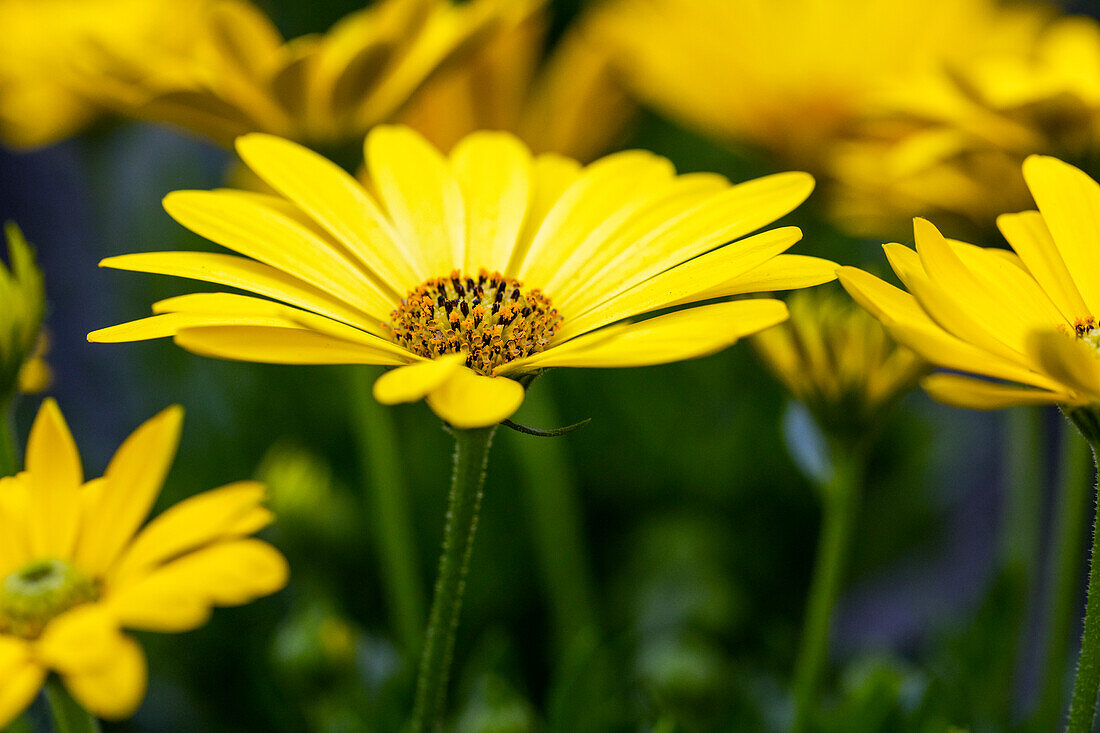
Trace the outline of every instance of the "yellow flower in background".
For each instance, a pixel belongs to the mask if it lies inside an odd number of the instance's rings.
[[[876,110],[834,151],[829,171],[838,184],[830,191],[835,222],[852,232],[866,235],[892,233],[906,230],[913,216],[934,217],[939,224],[961,232],[983,228],[999,213],[1029,206],[1029,193],[1017,173],[1026,156],[1039,151],[1080,158],[1097,148],[1100,119],[1100,24],[1088,17],[1065,17],[1051,24],[1032,44],[984,56],[883,95]]]
[[[45,342],[40,340],[40,331],[45,305],[44,285],[42,275],[36,265],[32,251],[15,223],[8,223],[5,228],[10,269],[0,264],[0,409],[8,402],[16,391],[27,392],[38,391],[48,370],[41,358]]]
[[[598,38],[609,46],[637,95],[673,118],[712,137],[734,144],[757,146],[782,157],[786,163],[820,172],[829,147],[885,88],[904,88],[908,78],[997,49],[1019,47],[1036,32],[1047,12],[1036,8],[1004,9],[994,0],[689,0],[615,0],[593,25]]]
[[[765,363],[795,399],[807,407],[821,426],[832,433],[861,434],[873,425],[885,409],[904,393],[913,388],[931,367],[909,349],[897,345],[880,324],[848,299],[820,290],[797,292],[787,301],[791,316],[787,322],[753,336],[753,344]]]
[[[212,607],[241,605],[279,590],[287,583],[287,563],[273,547],[249,536],[273,521],[271,513],[261,505],[265,487],[255,482],[240,482],[181,501],[142,527],[159,493],[178,446],[183,411],[172,407],[141,426],[118,450],[102,478],[86,481],[76,446],[57,404],[47,399],[39,411],[27,445],[25,472],[0,480],[0,727],[5,726],[31,704],[49,673],[57,673],[77,702],[95,716],[116,720],[134,713],[144,695],[147,673],[143,650],[123,629],[182,633],[206,623]]]
[[[490,27],[498,8],[497,0],[472,0],[458,5],[445,0],[386,0],[342,18],[328,33],[284,40],[269,18],[247,0],[212,0],[189,47],[176,54],[149,58],[120,55],[108,47],[87,71],[87,82],[103,101],[137,117],[175,124],[230,148],[235,137],[255,130],[328,147],[358,139],[373,125],[392,116],[429,77],[481,31]]]
[[[96,118],[101,109],[89,96],[78,71],[80,62],[99,48],[109,48],[120,56],[150,59],[162,51],[183,45],[205,0],[0,0],[0,27],[5,38],[0,56],[0,141],[9,146],[23,148],[43,146],[73,135]]]
[[[555,152],[586,162],[608,152],[623,136],[635,109],[612,74],[607,54],[577,29],[571,30],[556,44],[546,61],[542,60],[548,21],[545,0],[520,0],[510,5],[504,23],[480,49],[424,87],[396,120],[417,129],[435,146],[447,152],[463,137],[478,130],[504,130],[516,134],[536,153]]]
[[[266,297],[214,292],[187,295],[156,303],[153,317],[93,332],[89,340],[117,342],[172,336],[180,346],[203,355],[249,361],[308,364],[375,364],[399,366],[376,381],[374,395],[385,404],[426,399],[441,418],[459,428],[489,426],[509,417],[524,399],[522,380],[549,366],[620,367],[659,364],[708,355],[787,317],[786,306],[776,299],[741,300],[694,307],[635,323],[618,322],[664,308],[733,295],[803,287],[835,279],[833,262],[782,253],[802,237],[797,227],[783,227],[740,239],[791,211],[811,193],[814,179],[804,173],[783,173],[735,185],[715,174],[677,175],[670,161],[645,151],[623,151],[586,166],[554,154],[535,155],[508,133],[477,133],[463,139],[446,158],[409,127],[378,126],[365,139],[369,190],[335,164],[293,142],[262,134],[246,135],[236,143],[239,156],[279,197],[232,190],[175,192],[165,199],[166,210],[185,227],[244,256],[170,251],[105,259],[103,266],[204,280]]]
[[[884,245],[892,268],[909,292],[902,291],[863,271],[846,266],[838,271],[842,284],[858,302],[881,321],[897,340],[933,363],[954,372],[929,376],[921,384],[937,400],[958,406],[988,410],[1012,405],[1053,403],[1070,407],[1100,405],[1100,335],[1095,314],[1100,313],[1100,277],[1095,265],[1100,254],[1100,186],[1080,170],[1051,157],[1031,156],[1023,164],[1024,178],[1040,210],[1001,215],[997,224],[1015,252],[982,248],[944,238],[934,226],[922,219],[915,220],[916,251],[899,244]]]

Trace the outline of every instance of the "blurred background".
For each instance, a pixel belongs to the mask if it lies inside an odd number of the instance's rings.
[[[791,719],[788,691],[821,518],[811,477],[820,458],[805,411],[789,399],[746,342],[713,357],[667,366],[626,370],[555,370],[538,380],[516,421],[544,428],[593,420],[567,437],[543,440],[501,429],[494,447],[458,641],[450,710],[457,731],[780,731]],[[129,430],[172,402],[188,410],[182,446],[159,506],[249,475],[269,480],[278,521],[268,536],[290,559],[294,575],[288,590],[244,608],[218,610],[209,625],[185,635],[142,637],[150,656],[150,693],[137,716],[109,731],[394,731],[408,714],[412,681],[409,622],[387,599],[384,510],[367,487],[380,477],[364,438],[347,397],[354,369],[226,363],[195,357],[164,341],[115,345],[88,344],[88,331],[146,315],[151,301],[196,289],[190,283],[98,269],[100,258],[128,252],[214,248],[169,219],[159,202],[170,190],[220,187],[235,170],[232,153],[174,128],[106,116],[77,136],[29,152],[0,147],[0,220],[16,220],[36,249],[46,279],[53,388],[94,476]],[[1031,725],[1041,693],[1052,524],[1067,427],[1055,408],[976,413],[939,406],[915,390],[890,413],[874,446],[848,574],[834,622],[820,731],[1016,730]],[[632,91],[623,68],[620,105],[579,122],[607,135],[583,157],[636,146],[670,157],[680,171],[714,171],[738,180],[798,166],[786,152],[756,141],[730,142]],[[421,603],[430,590],[442,531],[451,441],[427,406],[394,407],[389,485],[406,496]],[[817,195],[787,219],[806,232],[796,251],[885,272],[882,241],[913,241],[907,227],[860,237],[837,225],[825,177]],[[257,0],[286,38],[322,31],[363,4],[348,0]],[[548,57],[590,9],[577,0],[555,0],[544,7],[543,34],[520,41],[534,62]],[[995,205],[984,222],[941,220],[947,234],[988,246],[1005,246],[992,227]],[[25,436],[39,400],[28,397],[18,406],[19,435]],[[403,110],[409,120],[432,118],[431,102]],[[1013,449],[1027,435],[1038,464]],[[1096,3],[1081,1],[1065,10],[1096,14]],[[996,184],[1019,186],[1010,166]],[[1078,629],[1062,642],[1073,659]]]

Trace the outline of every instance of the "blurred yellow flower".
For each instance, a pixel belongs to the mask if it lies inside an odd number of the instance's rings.
[[[1100,281],[1095,264],[1100,253],[1100,186],[1080,170],[1049,156],[1030,156],[1023,165],[1024,178],[1040,210],[1001,215],[996,222],[1016,253],[998,249],[986,249],[944,238],[934,226],[921,218],[915,221],[916,251],[899,244],[884,245],[891,267],[910,292],[902,291],[857,268],[840,268],[840,282],[858,302],[881,321],[896,339],[933,363],[954,372],[929,376],[921,384],[936,399],[955,406],[990,409],[1022,404],[1054,403],[1070,407],[1100,405],[1100,335],[1095,314],[1100,312]]]
[[[544,0],[520,0],[512,4],[499,30],[475,53],[424,87],[396,120],[417,129],[435,146],[447,152],[463,137],[478,130],[504,130],[518,135],[535,153],[555,152],[586,162],[612,150],[624,135],[635,108],[612,74],[607,54],[577,29],[567,31],[546,60],[542,61],[547,22]]]
[[[35,263],[33,253],[18,227],[13,223],[8,223],[5,228],[10,269],[5,268],[0,261],[0,409],[17,391],[30,392],[42,382],[33,374],[44,366],[38,349],[45,344],[38,340],[46,301],[42,276]]]
[[[165,208],[181,224],[245,257],[195,252],[133,254],[104,260],[107,267],[188,277],[246,290],[271,300],[230,293],[196,293],[156,303],[153,317],[93,332],[89,340],[117,342],[173,336],[179,345],[202,355],[259,362],[399,365],[376,382],[374,396],[386,404],[426,399],[441,418],[459,428],[489,426],[509,417],[524,399],[522,380],[549,366],[620,367],[658,364],[708,355],[787,317],[786,305],[776,299],[742,300],[694,307],[631,324],[618,321],[665,308],[739,294],[803,287],[835,279],[835,264],[815,258],[781,254],[802,237],[797,227],[777,228],[734,242],[791,211],[811,193],[814,179],[804,173],[784,173],[736,185],[715,174],[677,175],[670,161],[645,151],[628,151],[605,157],[586,167],[553,153],[535,156],[511,134],[481,132],[463,139],[446,158],[408,127],[378,126],[365,139],[369,189],[333,163],[290,141],[262,134],[246,135],[236,142],[239,155],[280,197],[230,190],[175,192],[165,199]]]
[[[821,290],[797,292],[789,300],[790,319],[785,323],[760,333],[753,338],[754,346],[769,368],[795,398],[806,406],[825,430],[836,434],[862,434],[875,423],[885,408],[918,383],[931,367],[909,349],[897,345],[878,322],[849,300]]]
[[[1033,35],[1046,13],[1036,7],[1005,9],[995,0],[701,0],[615,0],[597,20],[593,29],[613,50],[613,55],[639,96],[681,122],[726,142],[758,146],[783,157],[784,162],[818,172],[829,147],[884,89],[903,89],[911,77],[997,49],[1018,46]]]
[[[86,481],[76,446],[57,404],[47,399],[39,411],[27,444],[26,471],[0,480],[0,728],[8,724],[33,701],[49,672],[58,674],[77,703],[96,716],[115,720],[132,714],[142,701],[146,684],[146,662],[140,646],[122,629],[180,632],[205,624],[212,607],[240,605],[281,589],[287,581],[287,563],[272,546],[248,536],[270,523],[273,515],[261,505],[265,487],[255,482],[240,482],[187,499],[141,527],[157,497],[178,445],[183,410],[171,407],[139,428],[118,450],[102,478]]]
[[[182,47],[204,0],[0,0],[0,27],[4,35],[3,51],[0,55],[0,141],[12,147],[29,148],[50,144],[74,134],[94,119],[101,109],[89,96],[78,68],[80,63],[99,48],[109,48],[121,57],[153,59],[161,50]]]
[[[829,170],[838,183],[831,192],[834,219],[848,230],[867,235],[904,231],[913,216],[934,217],[940,225],[963,231],[984,228],[999,213],[1029,206],[1028,192],[1017,172],[1026,155],[1041,151],[1079,158],[1096,149],[1100,122],[1100,23],[1085,17],[1063,17],[1052,24],[1031,44],[984,56],[881,96],[878,108],[834,151]]]
[[[475,0],[457,5],[446,0],[386,0],[345,17],[326,33],[284,40],[267,16],[247,0],[213,0],[201,21],[190,46],[177,53],[148,58],[119,55],[108,47],[88,73],[88,85],[106,102],[138,117],[175,124],[230,148],[235,137],[255,130],[323,146],[336,146],[361,137],[369,127],[390,117],[441,66],[492,23],[501,3],[496,0]]]

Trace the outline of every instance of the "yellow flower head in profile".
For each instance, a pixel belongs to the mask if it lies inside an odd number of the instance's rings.
[[[981,247],[945,239],[933,225],[919,218],[915,223],[916,251],[900,244],[884,245],[892,268],[909,292],[902,291],[858,269],[846,267],[839,270],[841,283],[858,302],[885,324],[894,337],[929,361],[954,372],[926,377],[922,386],[937,400],[962,407],[989,409],[1014,405],[1053,403],[1068,407],[1100,405],[1100,335],[1096,315],[1100,310],[1100,274],[1095,266],[1100,253],[1100,186],[1083,172],[1052,157],[1030,156],[1023,165],[1024,178],[1040,210],[1001,215],[996,222],[1015,252]]]
[[[143,699],[146,682],[146,662],[140,646],[123,629],[182,632],[205,624],[212,607],[242,605],[283,588],[287,581],[287,563],[273,547],[249,536],[273,521],[271,513],[261,505],[265,487],[255,482],[240,482],[184,500],[142,527],[159,493],[178,445],[183,410],[171,407],[139,428],[119,448],[102,478],[86,481],[76,446],[57,404],[47,399],[39,411],[27,445],[25,470],[14,477],[0,478],[0,728],[8,724],[32,702],[49,672],[58,674],[79,705],[98,717],[115,719],[131,715]]]
[[[546,59],[542,61],[548,22],[545,0],[522,0],[512,3],[499,28],[481,46],[420,90],[396,120],[419,131],[435,146],[447,152],[464,136],[478,130],[504,130],[516,134],[536,153],[555,152],[586,162],[615,148],[636,109],[613,73],[607,51],[589,40],[583,30],[583,20],[558,41]]]
[[[752,341],[763,360],[794,398],[806,406],[824,429],[837,434],[861,434],[872,427],[884,410],[919,381],[930,368],[926,362],[908,349],[897,345],[878,322],[849,300],[820,290],[795,293],[788,302],[790,320],[756,335]]]
[[[0,0],[0,27],[4,35],[3,51],[0,55],[0,141],[12,147],[27,148],[50,144],[76,133],[99,114],[100,108],[85,87],[79,67],[96,54],[98,48],[109,48],[121,56],[151,59],[161,51],[182,43],[203,0]]]
[[[837,148],[830,162],[830,175],[837,180],[831,203],[837,223],[854,232],[868,235],[904,231],[914,216],[933,217],[941,225],[960,230],[985,229],[998,213],[1030,206],[1030,196],[1017,171],[1028,154],[1040,151],[1078,158],[1097,148],[1100,130],[1100,23],[1087,17],[1062,17],[1053,22],[1031,41],[990,53],[927,76],[921,82],[898,86],[880,97],[878,107]]]
[[[493,20],[497,7],[493,0],[476,0],[458,5],[446,0],[385,0],[345,17],[326,33],[284,40],[269,18],[248,0],[211,0],[190,45],[174,55],[165,54],[151,59],[117,54],[108,47],[88,75],[89,86],[95,86],[102,99],[135,116],[178,125],[230,148],[235,137],[256,130],[318,145],[336,145],[360,138],[372,125],[390,117],[427,78]]]
[[[8,223],[5,228],[10,269],[0,263],[0,409],[18,391],[29,392],[42,385],[43,369],[48,370],[41,358],[40,348],[40,331],[45,305],[43,278],[35,263],[33,253],[15,223]]]
[[[618,0],[610,4],[593,29],[608,43],[636,94],[675,119],[722,141],[761,147],[793,164],[819,171],[828,145],[841,135],[884,88],[904,85],[909,77],[960,59],[1016,43],[1030,32],[1040,14],[1038,10],[1006,10],[993,0]]]
[[[548,367],[622,367],[658,364],[708,355],[787,317],[785,304],[773,299],[739,300],[689,308],[636,323],[618,322],[658,310],[732,295],[803,287],[835,279],[833,262],[782,253],[802,237],[797,227],[783,227],[740,239],[791,211],[809,195],[814,180],[805,173],[783,173],[735,185],[715,174],[677,175],[669,160],[641,150],[617,153],[586,166],[554,154],[535,155],[508,133],[476,133],[462,140],[446,158],[410,128],[379,126],[366,138],[367,187],[323,157],[291,142],[259,133],[242,137],[236,145],[241,158],[279,197],[231,190],[175,192],[165,199],[166,210],[184,226],[244,256],[181,252],[124,255],[103,261],[107,267],[194,278],[245,290],[265,298],[228,293],[190,294],[155,304],[153,317],[91,333],[91,341],[129,341],[169,336],[186,349],[209,356],[250,361],[309,364],[376,364],[398,366],[375,382],[375,396],[385,404],[426,399],[438,415],[458,428],[489,426],[509,417],[524,399],[522,380]]]

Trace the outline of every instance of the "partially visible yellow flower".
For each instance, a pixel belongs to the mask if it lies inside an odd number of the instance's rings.
[[[1031,37],[1048,13],[1035,7],[1008,9],[995,0],[616,0],[594,26],[613,52],[638,95],[678,121],[728,143],[761,147],[802,168],[820,172],[830,144],[843,135],[877,95],[887,88],[903,89],[912,77],[997,49],[1018,46]]]
[[[715,174],[677,175],[669,160],[637,149],[608,156],[586,166],[554,154],[535,156],[512,134],[481,132],[462,139],[447,158],[408,127],[378,126],[365,139],[369,189],[330,161],[290,141],[261,134],[243,136],[236,145],[241,158],[279,197],[231,190],[175,192],[166,198],[164,207],[182,225],[244,256],[190,252],[136,254],[106,259],[103,266],[205,280],[264,297],[215,292],[186,295],[155,304],[153,317],[93,332],[91,341],[118,342],[172,336],[179,345],[202,355],[249,361],[306,364],[374,364],[399,366],[375,382],[374,395],[384,404],[426,399],[441,418],[459,428],[489,426],[509,417],[524,400],[523,380],[548,367],[622,367],[658,364],[709,355],[788,316],[784,303],[770,299],[739,300],[688,308],[632,324],[621,321],[666,308],[735,295],[803,287],[835,279],[835,264],[817,258],[782,254],[802,237],[797,227],[783,227],[740,239],[790,212],[810,194],[814,180],[805,173],[783,173],[735,185]]]
[[[33,253],[18,227],[13,223],[8,223],[5,228],[10,269],[5,268],[0,261],[0,405],[4,404],[17,391],[28,392],[33,379],[40,331],[45,305],[44,285],[42,275],[35,263]]]
[[[985,227],[998,213],[1027,207],[1031,198],[1017,172],[1026,155],[1040,151],[1078,158],[1096,149],[1100,124],[1100,24],[1088,17],[1066,17],[1053,22],[1033,43],[984,56],[883,95],[878,108],[836,151],[830,163],[830,173],[838,182],[832,195],[835,220],[847,229],[866,235],[892,233],[906,228],[913,216],[933,217],[942,225],[965,231]]]
[[[841,283],[858,302],[879,319],[896,339],[934,364],[956,373],[934,374],[923,381],[924,388],[936,399],[955,406],[990,409],[1022,404],[1057,404],[1069,407],[1100,406],[1100,335],[1096,314],[1100,312],[1100,185],[1080,170],[1051,157],[1030,156],[1023,165],[1024,178],[1040,210],[1002,215],[996,222],[1015,252],[982,248],[944,238],[932,224],[919,218],[915,223],[916,251],[899,244],[884,245],[891,266],[909,292],[902,291],[863,271],[846,266],[839,271]]]
[[[53,372],[46,358],[50,348],[50,339],[44,330],[40,333],[33,351],[20,368],[17,380],[17,390],[23,394],[38,394],[48,389],[53,381]]]
[[[0,0],[0,31],[5,39],[0,54],[0,140],[9,147],[30,148],[49,144],[77,133],[100,113],[100,107],[88,94],[76,68],[99,48],[109,48],[120,56],[151,59],[164,49],[181,46],[186,39],[198,10],[206,0]]]
[[[49,673],[57,673],[78,703],[96,716],[114,720],[131,715],[141,703],[146,685],[146,661],[141,648],[123,629],[182,633],[206,623],[212,607],[241,605],[281,589],[287,583],[287,563],[273,547],[249,536],[270,523],[274,517],[261,505],[265,487],[255,482],[240,482],[187,499],[143,526],[176,453],[183,411],[173,406],[139,428],[119,448],[102,478],[86,481],[75,443],[55,402],[44,401],[29,437],[24,473],[0,479],[0,728],[6,725],[31,704]]]
[[[895,343],[878,322],[849,300],[821,290],[798,292],[789,299],[790,320],[753,337],[754,346],[769,368],[796,400],[804,404],[823,428],[837,434],[863,433],[877,421],[884,410],[905,392],[913,388],[930,366],[910,350]]]
[[[88,82],[107,101],[138,117],[175,124],[230,148],[235,137],[250,132],[266,132],[320,146],[335,146],[361,138],[369,127],[388,118],[443,64],[494,20],[499,4],[496,0],[473,0],[458,5],[447,0],[385,0],[344,18],[324,34],[284,40],[268,17],[248,0],[213,0],[190,46],[173,55],[146,58],[116,54],[110,47],[88,72]]]
[[[544,62],[542,56],[548,21],[544,0],[519,0],[508,7],[509,13],[500,29],[479,50],[420,90],[397,120],[420,131],[435,147],[448,151],[462,138],[478,130],[504,130],[518,135],[535,153],[556,152],[586,162],[613,149],[623,135],[635,108],[612,73],[607,53],[576,28],[567,32]]]

